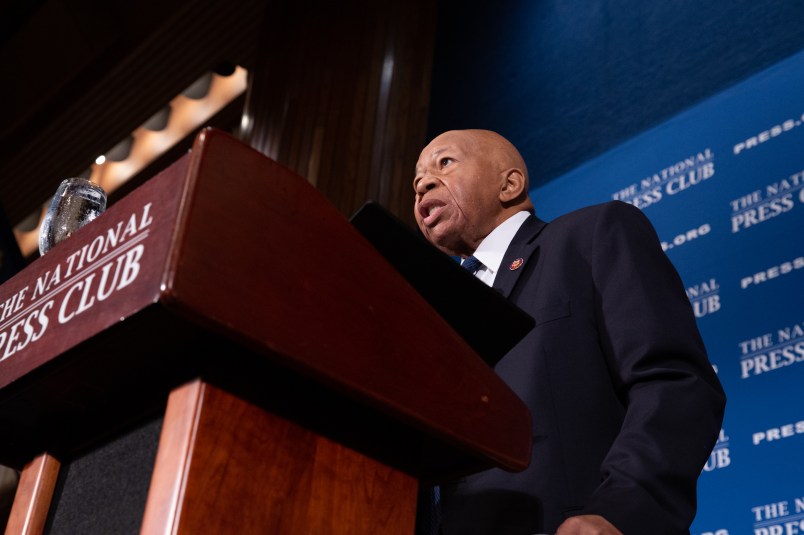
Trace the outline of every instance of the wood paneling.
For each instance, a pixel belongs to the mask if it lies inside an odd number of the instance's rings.
[[[251,123],[245,137],[252,146],[310,180],[348,217],[368,199],[377,200],[406,221],[412,222],[412,169],[425,142],[435,18],[435,3],[430,0],[394,0],[387,2],[352,1],[335,3],[311,0],[284,3],[268,10],[258,59],[251,79],[246,111]]]
[[[15,77],[0,96],[7,111],[0,132],[0,203],[14,226],[43,205],[63,178],[80,174],[101,154],[131,132],[201,74],[224,60],[240,64],[253,72],[247,108],[250,119],[249,143],[308,178],[347,216],[369,198],[378,200],[411,224],[412,170],[425,139],[435,25],[435,0],[409,0],[328,2],[321,0],[245,0],[233,3],[222,0],[138,0],[125,10],[109,5],[99,12],[86,0],[69,3],[75,8],[65,17],[63,2],[47,0],[21,18],[13,36],[0,45],[0,58],[11,58]]]

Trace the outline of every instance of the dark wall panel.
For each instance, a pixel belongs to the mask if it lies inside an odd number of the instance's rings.
[[[496,130],[507,136],[521,149],[529,165],[534,184],[544,183],[686,108],[804,48],[804,3],[796,0],[673,0],[669,1],[619,0],[513,0],[503,3],[451,0],[441,0],[439,5],[429,130],[431,136],[448,129],[478,127]]]

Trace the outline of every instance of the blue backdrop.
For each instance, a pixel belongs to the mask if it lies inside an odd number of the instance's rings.
[[[576,208],[617,198],[640,207],[653,223],[667,253],[681,274],[708,350],[729,398],[722,434],[700,478],[700,511],[693,525],[693,534],[732,534],[779,535],[804,534],[804,284],[804,53],[800,53],[705,101],[532,192],[538,214],[546,221]]]
[[[800,0],[573,0],[438,0],[438,21],[430,109],[429,135],[456,128],[486,128],[500,132],[515,144],[528,162],[534,183],[547,182],[712,95],[804,49],[804,2]]]

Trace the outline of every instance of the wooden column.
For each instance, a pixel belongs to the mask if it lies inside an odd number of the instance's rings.
[[[244,137],[250,145],[302,175],[315,185],[347,216],[370,198],[380,202],[406,221],[412,222],[412,181],[414,165],[425,142],[435,22],[435,2],[431,0],[390,0],[386,2],[297,0],[292,2],[277,2],[267,8],[258,60],[252,71],[245,112],[246,124]]]
[[[218,533],[304,535],[315,533],[354,535],[375,533],[409,535],[413,532],[417,479],[382,464],[200,381],[195,381],[173,391],[169,399],[141,533],[146,534]]]
[[[5,535],[40,535],[44,529],[57,480],[60,467],[60,462],[50,455],[45,453],[38,456],[30,462],[23,468],[8,523],[5,531]]]

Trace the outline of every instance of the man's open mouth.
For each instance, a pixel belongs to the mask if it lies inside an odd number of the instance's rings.
[[[423,201],[419,206],[419,213],[422,219],[422,223],[427,226],[429,226],[437,220],[439,215],[446,205],[443,202],[436,199]]]

